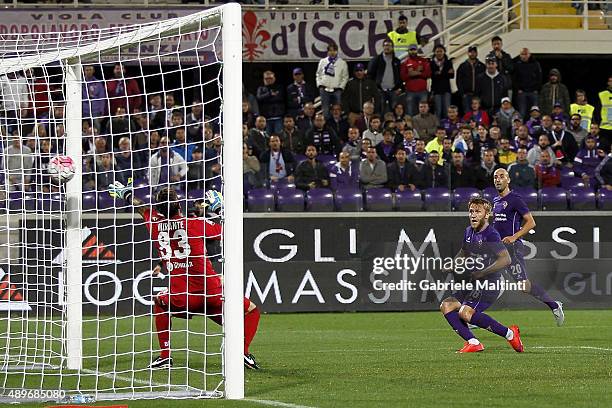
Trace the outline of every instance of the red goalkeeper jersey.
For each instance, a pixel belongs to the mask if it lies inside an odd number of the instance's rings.
[[[222,226],[201,218],[189,218],[178,215],[168,220],[154,209],[147,209],[143,215],[155,246],[170,275],[170,292],[175,294],[184,293],[218,293],[221,286],[221,279],[214,270],[210,261],[206,254],[205,239],[221,239]]]

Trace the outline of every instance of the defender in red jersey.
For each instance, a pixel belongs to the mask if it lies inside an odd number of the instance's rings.
[[[160,368],[172,366],[172,359],[170,355],[170,317],[190,318],[195,314],[204,314],[220,325],[222,324],[222,282],[206,254],[205,240],[222,238],[222,226],[202,218],[188,218],[182,214],[177,194],[172,188],[163,188],[157,193],[155,208],[150,208],[133,196],[130,184],[124,186],[116,181],[109,188],[110,196],[122,198],[136,207],[137,212],[143,217],[161,261],[154,269],[153,274],[157,275],[164,266],[170,277],[170,290],[158,293],[154,299],[154,315],[161,352],[160,356],[150,364],[150,368]],[[249,351],[249,346],[257,330],[260,314],[256,306],[248,298],[244,298],[244,363],[247,368],[259,369],[255,359]],[[209,191],[205,202],[214,212],[222,206],[220,193]]]

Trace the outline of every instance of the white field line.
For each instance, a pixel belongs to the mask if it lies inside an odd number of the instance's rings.
[[[313,407],[288,403],[278,401],[268,400],[245,398],[244,401],[246,401],[264,405],[276,407],[291,408],[315,408]]]

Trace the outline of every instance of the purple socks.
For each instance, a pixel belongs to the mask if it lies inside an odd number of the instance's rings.
[[[454,310],[444,315],[449,324],[460,337],[467,341],[475,337],[464,321],[460,319],[458,311]]]
[[[551,298],[545,290],[535,283],[531,281],[531,290],[530,294],[535,298],[540,301],[544,303],[552,310],[558,308],[558,304]]]
[[[479,327],[490,331],[504,338],[508,332],[508,328],[495,320],[486,314],[476,311],[473,315],[471,319],[471,323]]]

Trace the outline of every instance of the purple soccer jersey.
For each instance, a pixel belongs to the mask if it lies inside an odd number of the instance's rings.
[[[511,236],[521,228],[523,217],[526,214],[530,212],[530,211],[523,199],[516,193],[511,191],[504,197],[498,196],[493,199],[493,213],[494,217],[493,224],[494,227],[502,238]]]
[[[488,225],[485,229],[479,232],[475,230],[470,226],[466,228],[462,248],[465,255],[472,256],[476,258],[480,257],[483,261],[483,269],[494,263],[498,254],[506,249],[502,242],[499,234],[492,225]],[[498,279],[501,275],[501,271],[499,271],[488,275],[484,278],[492,281]]]

